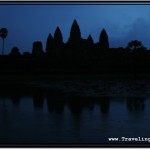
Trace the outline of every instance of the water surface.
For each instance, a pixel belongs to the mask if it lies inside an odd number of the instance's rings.
[[[47,82],[34,82],[30,83],[31,89],[26,89],[22,88],[18,89],[14,89],[6,91],[6,89],[0,92],[0,145],[23,144],[45,144],[52,145],[71,144],[75,145],[80,144],[92,144],[90,145],[99,144],[99,145],[106,144],[111,144],[120,143],[125,144],[128,142],[111,142],[107,139],[115,137],[119,138],[124,137],[129,137],[133,138],[142,137],[150,137],[150,130],[149,126],[150,122],[150,80],[135,80],[115,79],[108,80],[63,80]],[[150,142],[132,142],[132,144],[149,144]]]

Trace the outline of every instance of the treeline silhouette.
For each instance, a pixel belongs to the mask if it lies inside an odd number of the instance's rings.
[[[20,73],[26,74],[29,73],[33,74],[60,73],[77,73],[81,74],[84,73],[88,74],[97,73],[99,74],[104,73],[150,73],[150,51],[146,49],[140,41],[136,40],[129,42],[126,48],[118,47],[120,48],[109,48],[109,39],[106,30],[102,28],[99,38],[99,42],[94,43],[91,35],[89,35],[87,39],[82,39],[80,28],[76,20],[75,19],[71,27],[70,33],[70,37],[66,43],[63,42],[63,37],[61,31],[59,27],[57,27],[53,36],[49,33],[46,43],[46,49],[44,52],[41,40],[33,42],[32,53],[26,52],[22,55],[17,47],[13,47],[9,55],[4,55],[0,56],[0,66],[1,74]]]

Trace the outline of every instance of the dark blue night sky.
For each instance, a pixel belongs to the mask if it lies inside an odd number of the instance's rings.
[[[5,51],[5,55],[11,51],[12,47],[17,46],[21,52],[27,51],[31,52],[32,48],[32,43],[35,41],[42,41],[43,45],[43,49],[45,50],[45,45],[49,32],[53,35],[57,26],[59,26],[62,32],[64,42],[68,41],[71,26],[74,19],[76,19],[80,27],[82,38],[87,38],[90,33],[95,41],[93,42],[98,42],[100,33],[103,27],[107,32],[109,37],[110,47],[126,47],[128,42],[136,39],[142,42],[146,48],[150,49],[150,5],[0,5],[0,28],[4,27],[8,29],[8,36],[6,40]],[[0,40],[0,46],[2,46],[2,40]]]

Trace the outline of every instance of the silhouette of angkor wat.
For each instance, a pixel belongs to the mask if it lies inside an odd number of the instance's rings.
[[[41,41],[34,41],[32,49],[32,53],[24,52],[22,56],[17,47],[13,47],[9,55],[0,55],[0,68],[1,74],[9,74],[13,73],[18,74],[54,74],[59,74],[63,73],[68,74],[74,73],[81,74],[87,74],[118,73],[150,73],[150,51],[145,48],[140,41],[136,40],[129,42],[127,48],[118,47],[120,48],[109,48],[109,39],[106,31],[103,28],[100,34],[98,43],[94,43],[91,35],[89,35],[87,39],[82,39],[79,25],[75,19],[71,27],[70,33],[70,37],[66,43],[63,42],[63,37],[61,31],[59,27],[57,27],[53,36],[49,33],[46,43],[46,50],[44,51]]]

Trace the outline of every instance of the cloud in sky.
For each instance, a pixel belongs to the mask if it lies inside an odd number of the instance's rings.
[[[142,18],[138,18],[136,21],[131,24],[123,26],[125,27],[123,28],[118,28],[118,32],[115,33],[118,35],[112,35],[112,38],[110,35],[110,40],[112,48],[113,47],[126,47],[129,41],[134,40],[138,40],[142,42],[145,47],[150,48],[150,21],[146,19]]]

